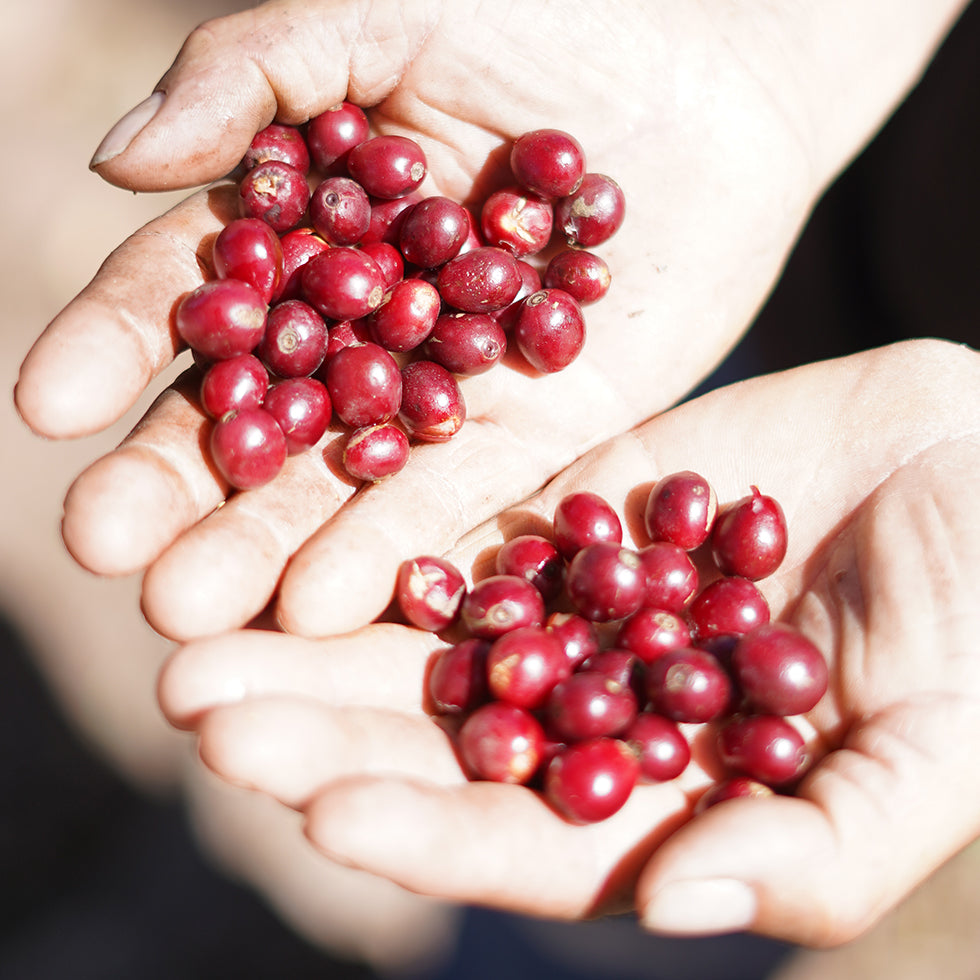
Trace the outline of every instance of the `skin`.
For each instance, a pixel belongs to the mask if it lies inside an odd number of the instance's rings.
[[[473,202],[504,180],[507,143],[528,129],[552,125],[574,133],[587,149],[591,168],[616,176],[629,202],[626,224],[602,250],[615,276],[611,294],[588,312],[589,342],[576,363],[556,376],[536,377],[517,363],[463,383],[470,422],[448,446],[420,446],[398,479],[360,489],[339,473],[340,433],[333,429],[315,451],[294,459],[269,487],[231,497],[203,453],[208,425],[197,403],[193,373],[166,390],[129,437],[83,472],[66,496],[64,542],[80,565],[105,576],[144,572],[141,608],[163,635],[182,640],[244,625],[266,610],[287,630],[312,637],[343,632],[367,623],[384,608],[398,562],[423,549],[446,549],[471,526],[526,496],[590,448],[674,403],[728,352],[765,297],[817,196],[912,84],[962,4],[920,4],[904,18],[890,17],[884,3],[821,5],[820,26],[834,41],[824,45],[805,5],[777,11],[764,4],[666,9],[624,3],[604,11],[600,32],[567,30],[577,19],[569,5],[446,3],[274,3],[207,23],[192,33],[156,90],[163,94],[115,131],[97,153],[97,170],[107,180],[134,191],[196,186],[231,170],[255,132],[275,118],[297,124],[346,97],[370,107],[375,130],[418,137],[430,161],[427,191]],[[16,391],[17,409],[39,435],[65,439],[101,430],[122,414],[179,352],[172,317],[175,301],[206,278],[207,242],[233,214],[234,186],[220,179],[123,242],[89,285],[50,325],[25,360]],[[535,38],[535,58],[525,56],[528,37]]]
[[[719,773],[705,731],[691,730],[696,760],[675,782],[639,786],[625,807],[606,822],[583,827],[568,824],[527,788],[465,780],[448,738],[420,703],[427,663],[443,642],[431,635],[393,624],[372,624],[349,636],[316,641],[265,631],[244,631],[190,643],[176,653],[161,677],[160,700],[172,723],[199,731],[201,758],[225,779],[263,791],[304,813],[307,836],[324,854],[426,894],[553,917],[576,918],[633,907],[651,930],[694,935],[741,928],[812,946],[834,946],[863,934],[935,869],[980,834],[980,784],[968,777],[980,728],[980,668],[972,652],[980,615],[972,569],[980,558],[980,520],[973,505],[980,482],[980,358],[972,349],[919,340],[744,382],[688,403],[592,451],[532,499],[467,535],[447,556],[461,567],[479,570],[505,538],[541,526],[565,493],[589,487],[614,502],[640,545],[643,496],[660,475],[691,467],[708,477],[722,502],[735,499],[754,481],[782,502],[791,531],[789,550],[781,569],[760,584],[776,618],[796,625],[819,645],[830,665],[830,690],[813,711],[796,720],[816,761],[795,795],[727,803],[691,820],[694,800]],[[808,432],[807,453],[799,455],[799,431]]]

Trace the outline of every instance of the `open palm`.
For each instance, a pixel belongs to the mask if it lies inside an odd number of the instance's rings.
[[[980,560],[980,525],[975,508],[980,458],[980,365],[975,352],[931,341],[900,345],[739,384],[693,401],[595,450],[528,502],[469,534],[449,555],[464,568],[480,567],[501,541],[539,523],[570,490],[589,488],[620,504],[628,526],[635,527],[641,491],[661,474],[691,467],[707,475],[724,501],[755,483],[784,503],[792,538],[783,567],[762,585],[776,617],[797,624],[825,650],[831,669],[831,690],[802,722],[817,762],[795,796],[733,802],[690,819],[694,800],[717,774],[707,753],[674,782],[639,786],[623,809],[602,823],[582,827],[567,823],[527,788],[465,780],[448,739],[420,707],[426,666],[440,641],[414,629],[378,623],[344,637],[313,641],[255,629],[197,641],[179,651],[162,675],[160,699],[171,721],[200,732],[202,757],[220,776],[268,793],[305,812],[307,835],[325,854],[427,894],[549,916],[573,918],[634,906],[652,929],[693,934],[741,927],[817,946],[859,935],[931,871],[980,833],[980,783],[973,774],[973,747],[980,734],[980,664],[973,654],[980,613],[974,570]]]
[[[723,13],[690,4],[671,12],[623,2],[598,12],[586,4],[335,3],[286,0],[206,24],[192,35],[159,87],[167,99],[126,149],[98,165],[106,179],[137,190],[197,185],[230,171],[257,130],[275,118],[298,123],[346,97],[370,106],[376,131],[404,133],[420,140],[430,163],[430,190],[466,200],[498,181],[508,141],[536,126],[556,126],[574,133],[587,149],[590,168],[614,175],[628,196],[628,220],[603,250],[615,277],[609,297],[588,311],[589,339],[581,358],[561,374],[537,378],[505,367],[462,383],[470,421],[449,445],[420,447],[398,477],[362,490],[336,474],[339,433],[331,430],[316,451],[291,459],[278,479],[263,489],[230,496],[202,451],[208,424],[197,402],[193,374],[167,389],[124,445],[83,473],[65,501],[64,539],[80,563],[102,574],[144,571],[143,608],[152,624],[165,635],[185,639],[245,624],[277,597],[276,616],[286,629],[309,636],[341,632],[367,623],[385,606],[397,562],[422,548],[446,550],[465,530],[525,496],[587,449],[673,403],[727,352],[767,293],[811,205],[835,172],[867,139],[912,77],[952,13],[934,8],[901,44],[887,38],[888,56],[865,85],[859,58],[841,57],[856,73],[845,82],[816,61],[800,72],[799,23],[758,3]],[[23,367],[16,397],[23,417],[42,435],[65,438],[99,430],[120,416],[180,351],[171,313],[178,298],[202,282],[202,245],[235,214],[231,183],[219,180],[127,240],[39,340]],[[848,113],[836,112],[836,97],[847,98]]]

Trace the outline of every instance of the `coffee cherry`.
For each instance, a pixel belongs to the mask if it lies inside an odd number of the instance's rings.
[[[342,102],[313,117],[307,125],[306,140],[312,163],[321,171],[330,172],[333,167],[346,168],[347,156],[351,149],[369,137],[369,121],[361,108],[349,102]]]
[[[601,244],[614,235],[621,226],[625,217],[625,195],[615,180],[603,174],[589,173],[584,176],[578,188],[571,194],[555,201],[554,220],[555,227],[563,232],[569,245],[590,249]]]
[[[217,361],[251,352],[262,338],[266,323],[267,307],[260,293],[247,283],[234,279],[220,279],[206,282],[183,297],[177,308],[175,317],[177,330],[182,339],[196,352],[208,360]]]
[[[340,320],[353,319],[366,316],[379,306],[384,296],[386,288],[384,274],[374,261],[360,250],[349,247],[331,247],[313,256],[303,267],[301,275],[301,287],[304,298],[327,319]]]
[[[347,156],[347,168],[351,177],[355,180],[373,197],[387,199],[404,197],[419,187],[426,176],[427,168],[426,158],[420,146],[413,140],[398,135],[382,135],[364,140],[351,149]]]
[[[622,740],[611,738],[598,738],[575,743],[560,750],[550,762],[545,772],[544,793],[549,802],[570,821],[576,823],[589,823],[606,819],[622,808],[628,799],[636,783],[639,773],[639,762],[635,753]]]
[[[265,221],[277,232],[282,233],[296,226],[302,218],[309,202],[310,192],[305,173],[287,163],[273,159],[269,159],[248,171],[241,181],[239,187],[240,209],[243,217],[259,218]]]
[[[546,268],[542,281],[545,288],[559,288],[570,294],[581,305],[590,305],[602,299],[610,289],[611,277],[608,265],[599,255],[580,249],[566,249],[553,256]]]
[[[511,539],[503,544],[496,554],[495,565],[497,574],[514,575],[525,579],[537,588],[546,602],[557,598],[561,590],[564,577],[564,561],[554,544],[542,535],[524,534]]]
[[[535,254],[545,248],[551,237],[553,222],[553,210],[549,201],[518,187],[509,187],[494,192],[484,201],[480,215],[482,238],[489,245],[504,248],[519,258]]]
[[[514,337],[517,347],[528,362],[541,373],[553,373],[565,369],[578,357],[585,343],[585,320],[580,306],[570,294],[562,290],[545,288],[524,299],[514,326]]]
[[[691,760],[690,746],[676,723],[665,717],[651,712],[645,711],[637,715],[621,736],[638,757],[641,779],[656,782],[668,781],[682,774]]]
[[[714,491],[705,478],[692,471],[682,471],[662,477],[653,487],[645,504],[644,523],[646,531],[652,542],[668,541],[688,551],[697,548],[709,538],[717,512],[717,499]]]
[[[576,553],[569,564],[566,575],[566,587],[571,601],[580,614],[594,622],[606,622],[623,619],[636,611],[642,602],[646,584],[637,555],[632,551],[614,542],[600,541],[585,546]]]
[[[542,726],[530,712],[518,706],[497,701],[492,701],[477,708],[463,722],[458,735],[458,746],[465,766],[474,778],[514,784],[527,783],[537,771],[542,760],[545,738]]]
[[[354,479],[369,482],[377,482],[400,471],[408,462],[410,447],[408,437],[396,424],[388,422],[361,427],[352,431],[345,445],[342,460],[345,471]]]
[[[405,213],[398,232],[398,245],[405,261],[424,269],[438,268],[458,255],[469,234],[471,225],[469,214],[463,206],[448,198],[436,196],[421,200]]]
[[[579,187],[585,174],[586,163],[584,150],[578,140],[562,130],[544,128],[525,133],[514,142],[510,156],[510,166],[517,180],[529,191],[547,198],[565,197],[575,192]]]
[[[547,698],[545,709],[549,731],[563,741],[576,741],[603,736],[616,736],[623,732],[634,720],[637,714],[637,699],[630,687],[615,682],[601,673],[586,670],[574,673],[554,685]]]
[[[723,724],[718,732],[717,741],[720,758],[727,767],[740,774],[774,787],[790,783],[801,775],[809,762],[803,739],[797,730],[782,717],[758,714],[734,717]]]
[[[256,133],[244,155],[242,164],[249,171],[256,166],[269,160],[275,160],[288,164],[305,175],[309,171],[311,162],[307,143],[301,131],[296,127],[277,123],[273,123]]]
[[[232,221],[222,229],[215,240],[212,253],[212,262],[218,279],[235,279],[246,282],[257,290],[265,302],[269,302],[280,286],[284,265],[283,248],[279,237],[267,222],[257,218],[241,218]]]
[[[717,719],[732,706],[733,688],[727,673],[717,660],[704,650],[685,648],[666,652],[647,666],[646,676],[649,701],[654,710],[677,722],[707,722]]]
[[[716,805],[734,799],[750,798],[759,799],[765,799],[774,796],[774,789],[756,780],[743,776],[735,776],[723,780],[710,786],[697,800],[694,810],[695,816]]]
[[[402,374],[392,355],[377,344],[365,343],[344,347],[327,360],[323,376],[335,412],[340,420],[353,429],[389,421],[396,415],[401,404],[402,390]]]
[[[299,455],[317,444],[329,425],[332,412],[331,402],[326,388],[320,381],[306,377],[284,379],[270,387],[262,406],[276,420],[286,439],[287,455]]]
[[[815,707],[826,691],[828,683],[828,669],[826,661],[816,645],[794,628],[782,623],[770,623],[751,630],[738,640],[732,654],[732,670],[741,691],[756,710],[767,714],[788,715],[805,713]]]
[[[688,615],[698,639],[727,634],[740,635],[769,622],[770,612],[768,604],[757,586],[748,579],[737,577],[723,577],[713,582],[701,590],[688,609]]]
[[[514,300],[524,281],[515,257],[504,249],[487,246],[482,246],[456,256],[439,269],[436,285],[445,303],[459,311],[475,313],[487,313],[505,308]]]
[[[688,552],[680,546],[667,541],[657,541],[637,551],[646,580],[646,590],[643,604],[649,606],[679,613],[686,609],[699,590],[699,577],[697,569]]]
[[[556,507],[553,518],[553,538],[556,546],[565,559],[571,559],[577,551],[589,544],[600,541],[610,541],[620,545],[622,541],[622,524],[614,509],[603,497],[591,492],[583,491],[570,494],[563,498]]]
[[[229,412],[249,408],[257,408],[261,405],[269,386],[268,373],[260,360],[252,354],[242,354],[235,357],[215,362],[208,368],[203,376],[200,393],[202,406],[211,419],[218,419]]]
[[[498,700],[529,709],[536,709],[543,706],[557,683],[569,675],[570,668],[562,646],[558,639],[541,625],[529,625],[510,630],[493,641],[487,657],[488,684],[491,694]]]
[[[715,523],[711,537],[712,556],[722,573],[757,580],[774,573],[784,558],[787,547],[787,532],[785,516],[778,502],[753,487],[751,494],[725,509]]]
[[[622,623],[617,634],[616,645],[633,653],[644,663],[651,663],[669,651],[686,648],[691,645],[691,632],[685,621],[678,616],[666,610],[647,606],[639,609]]]
[[[254,489],[269,483],[281,470],[287,458],[287,445],[285,436],[275,419],[262,408],[247,408],[227,413],[213,425],[210,437],[211,458],[222,475],[232,487],[242,490]]]
[[[595,625],[583,617],[576,614],[561,612],[553,612],[546,618],[545,627],[556,636],[561,643],[570,666],[574,669],[599,651],[600,647],[599,637]]]
[[[401,563],[397,574],[395,594],[398,605],[406,619],[413,625],[432,632],[439,632],[453,623],[457,619],[466,589],[465,580],[457,568],[446,559],[434,556],[420,556]]]
[[[358,243],[368,230],[371,216],[371,205],[367,194],[361,185],[349,178],[337,176],[325,178],[312,192],[309,202],[310,221],[318,234],[332,246],[350,246]]]
[[[328,328],[322,317],[310,306],[297,298],[277,303],[269,309],[265,331],[256,352],[272,374],[282,378],[305,377],[312,375],[323,362],[326,351]]]
[[[465,403],[457,381],[449,371],[432,361],[416,360],[406,365],[402,370],[402,393],[398,415],[400,421],[414,440],[425,442],[445,442],[457,433],[464,423],[466,415]]]
[[[489,691],[487,675],[487,657],[491,642],[474,638],[467,638],[443,650],[437,655],[428,677],[428,689],[435,711],[440,714],[458,715],[470,713],[489,699]]]
[[[544,603],[540,593],[532,584],[525,579],[514,575],[493,575],[476,583],[463,599],[461,610],[463,622],[469,633],[480,638],[495,639],[512,630],[527,626],[540,626],[544,619]]]

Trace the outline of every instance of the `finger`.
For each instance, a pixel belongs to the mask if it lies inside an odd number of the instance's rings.
[[[836,945],[861,935],[930,873],[980,833],[980,787],[970,774],[977,715],[976,704],[962,702],[936,710],[928,703],[897,710],[859,727],[840,750],[829,755],[800,789],[798,797],[732,801],[708,810],[666,842],[640,877],[636,904],[648,929],[674,934],[701,935],[742,928],[813,947]]]
[[[420,712],[425,672],[432,652],[445,645],[432,634],[394,624],[377,624],[350,635],[315,642],[265,630],[246,630],[193,642],[179,649],[166,664],[159,679],[158,699],[169,721],[179,728],[193,728],[209,708],[272,695],[296,694],[315,699],[331,706],[381,704],[394,711]]]
[[[15,394],[17,407],[27,424],[39,434],[51,438],[72,438],[97,432],[119,419],[134,403],[150,381],[171,363],[181,346],[172,315],[179,298],[205,281],[207,244],[236,213],[232,187],[224,183],[192,197],[144,227],[113,252],[85,290],[56,317],[32,347],[21,368]]]
[[[422,778],[451,786],[464,778],[448,735],[428,718],[380,708],[358,706],[331,708],[305,697],[271,697],[213,709],[201,720],[199,752],[203,761],[226,781],[266,792],[289,806],[300,807],[324,784],[351,774],[394,773]]]
[[[109,182],[134,190],[173,189],[201,185],[231,171],[238,164],[255,133],[275,119],[297,125],[348,97],[365,105],[375,105],[396,82],[431,27],[431,5],[404,5],[392,0],[371,4],[366,13],[362,3],[311,3],[286,0],[206,22],[189,35],[175,61],[150,95],[111,129],[93,156],[92,167]]]
[[[338,781],[324,788],[307,807],[306,833],[317,847],[334,860],[381,875],[419,893],[460,902],[486,904],[520,913],[575,919],[632,905],[632,885],[643,861],[689,812],[687,798],[677,782],[638,787],[624,808],[600,824],[577,826],[562,820],[539,795],[525,787],[486,782],[439,786],[424,773],[418,778],[375,778],[364,776]]]
[[[142,606],[147,619],[159,632],[178,641],[209,635],[244,625],[260,614],[272,599],[286,563],[303,542],[347,500],[357,487],[334,476],[327,460],[337,433],[329,431],[312,450],[288,458],[275,480],[259,488],[232,494],[225,503],[175,540],[148,569],[143,581]]]
[[[161,396],[119,448],[95,462],[76,479],[66,496],[62,532],[67,549],[82,566],[101,575],[121,575],[139,571],[156,558],[178,535],[219,505],[228,488],[208,463],[201,447],[206,440],[209,424],[196,403],[196,370],[191,370]]]

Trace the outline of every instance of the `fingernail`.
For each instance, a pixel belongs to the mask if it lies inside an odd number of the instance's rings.
[[[642,920],[644,927],[653,932],[677,935],[710,935],[743,930],[753,923],[757,910],[757,901],[754,891],[744,882],[734,879],[710,879],[672,882],[662,888],[643,912]]]
[[[163,92],[156,91],[120,119],[110,130],[97,149],[89,165],[93,169],[121,154],[130,144],[135,137],[154,117],[163,103],[165,96]]]

